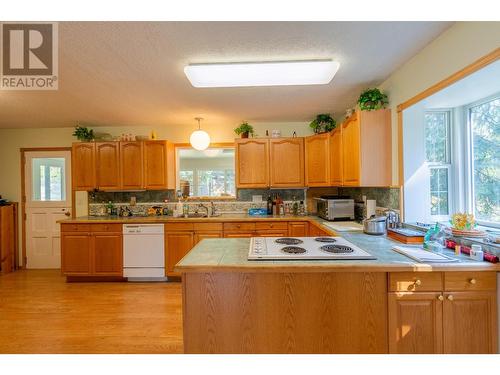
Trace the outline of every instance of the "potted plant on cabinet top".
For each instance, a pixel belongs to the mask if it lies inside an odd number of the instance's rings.
[[[329,115],[331,114],[318,114],[316,117],[310,124],[311,129],[316,133],[321,133],[328,132],[334,129],[336,125],[336,121]]]
[[[377,87],[372,89],[368,89],[362,92],[358,100],[358,104],[361,111],[369,111],[381,109],[385,108],[388,103],[388,99],[386,94],[382,93]]]
[[[252,126],[245,121],[246,122],[242,122],[234,131],[237,135],[241,135],[241,138],[248,138],[251,133],[252,137],[254,134],[254,130]]]
[[[78,140],[84,142],[89,142],[95,139],[93,129],[88,129],[87,127],[77,126],[76,125],[74,133],[72,135],[77,137]]]

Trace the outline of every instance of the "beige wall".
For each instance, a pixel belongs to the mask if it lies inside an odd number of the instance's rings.
[[[397,105],[409,99],[482,57],[500,46],[500,22],[458,22],[447,30],[406,63],[378,87],[388,92],[392,114],[392,136],[393,158],[392,170],[393,184],[398,184],[398,160]]]

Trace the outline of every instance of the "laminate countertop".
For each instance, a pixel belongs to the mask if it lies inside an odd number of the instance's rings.
[[[275,261],[271,260],[247,261],[250,239],[246,238],[206,239],[199,243],[176,265],[175,270],[180,273],[199,272],[289,272],[293,273],[308,272],[403,272],[468,271],[500,271],[500,263],[494,264],[487,262],[479,262],[471,260],[469,256],[463,255],[455,256],[452,250],[445,250],[445,255],[457,258],[460,262],[450,263],[435,263],[429,264],[416,262],[409,258],[392,250],[393,245],[403,245],[384,236],[372,236],[357,232],[343,232],[337,234],[373,255],[378,259],[372,260],[291,260]]]

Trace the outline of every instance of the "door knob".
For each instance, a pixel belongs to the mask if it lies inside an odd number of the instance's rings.
[[[454,298],[453,295],[448,295],[447,299],[450,301],[453,301]]]
[[[443,301],[444,299],[445,298],[441,295],[440,295],[436,298],[440,301]]]
[[[418,286],[420,286],[422,283],[420,279],[416,279],[418,280],[415,280],[414,284]]]
[[[65,216],[69,217],[71,214],[69,211],[66,211],[65,214]]]

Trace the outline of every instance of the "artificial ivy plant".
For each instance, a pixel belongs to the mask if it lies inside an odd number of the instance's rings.
[[[318,114],[316,117],[310,124],[311,129],[316,133],[321,133],[328,132],[334,129],[336,125],[336,121],[332,118],[330,114]]]
[[[359,109],[363,111],[368,111],[381,109],[385,108],[388,103],[388,99],[386,94],[382,93],[377,87],[372,89],[368,89],[362,92],[358,100]]]

